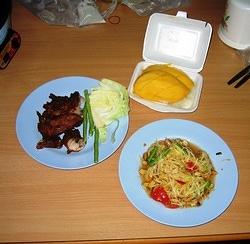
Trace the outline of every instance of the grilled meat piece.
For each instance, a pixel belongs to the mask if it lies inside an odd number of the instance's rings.
[[[37,143],[36,147],[37,149],[48,148],[61,148],[64,144],[67,149],[67,153],[74,151],[80,151],[84,146],[83,140],[78,130],[73,128],[80,126],[82,123],[81,111],[80,107],[81,103],[81,97],[78,91],[70,94],[70,96],[57,96],[51,93],[48,97],[52,100],[43,105],[44,111],[42,114],[37,111],[39,121],[37,125],[38,130],[42,135],[42,139]],[[60,135],[65,133],[62,140]]]
[[[39,119],[38,127],[38,131],[42,134],[43,138],[45,139],[62,134],[66,131],[74,128],[80,126],[82,122],[82,118],[80,115],[71,113],[72,114],[65,114],[58,116],[53,117],[51,118],[45,117],[37,112]]]
[[[55,148],[60,149],[63,145],[63,143],[60,137],[59,136],[55,136],[47,139],[42,139],[37,143],[36,147],[37,149],[50,148]]]
[[[84,147],[85,146],[83,138],[82,138],[78,129],[73,129],[75,130],[70,130],[66,131],[63,137],[63,140],[62,140],[65,147],[67,148],[67,152],[68,154],[72,152],[77,152],[81,151]]]
[[[43,107],[45,110],[43,114],[43,116],[48,117],[61,116],[59,115],[71,113],[75,113],[80,115],[80,107],[81,97],[79,93],[80,92],[75,91],[75,92],[70,94],[70,97],[66,96],[57,96],[51,93],[49,96],[49,97],[51,100],[51,102],[47,102]]]
[[[41,115],[37,110],[37,113],[39,120],[37,127],[39,132],[41,133],[44,140],[47,141],[54,137],[62,134],[66,131],[70,130],[81,125],[82,121],[80,105],[81,105],[81,97],[78,91],[70,94],[70,96],[57,96],[53,94],[50,94],[49,97],[52,100],[43,105],[44,111]]]

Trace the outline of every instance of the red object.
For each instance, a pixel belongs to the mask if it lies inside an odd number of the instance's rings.
[[[186,169],[191,172],[195,171],[199,168],[193,163],[195,162],[189,161],[187,162],[186,163]]]
[[[19,34],[10,28],[11,29],[8,29],[7,35],[4,41],[0,45],[0,69],[5,69],[8,65],[11,60],[12,59],[19,48],[21,44],[21,38]]]
[[[179,208],[179,205],[175,204],[170,204],[166,205],[168,208],[173,208],[171,209]]]
[[[119,24],[120,22],[120,17],[116,15],[112,16],[111,15],[108,19],[108,21],[112,24]]]
[[[163,187],[159,186],[157,187],[155,187],[151,192],[151,197],[155,200],[160,202],[166,206],[166,207],[171,208],[176,208],[180,207],[176,204],[172,204],[170,199],[167,193],[164,189]]]
[[[170,201],[170,199],[168,195],[164,189],[164,188],[160,186],[155,188],[151,191],[151,197],[155,200],[160,202],[164,204],[164,205],[172,203]]]
[[[185,182],[181,180],[176,180],[179,184],[183,185],[187,182]]]

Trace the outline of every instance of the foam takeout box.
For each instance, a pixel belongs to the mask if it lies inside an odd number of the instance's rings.
[[[199,73],[203,68],[207,54],[212,32],[212,28],[209,23],[202,21],[188,18],[186,12],[179,11],[176,16],[159,13],[152,14],[149,19],[145,35],[143,49],[143,60],[137,64],[134,71],[128,88],[129,96],[136,101],[154,110],[162,112],[192,112],[197,109],[201,93],[203,81],[203,77]],[[189,95],[182,101],[175,104],[166,104],[148,101],[139,97],[133,93],[133,86],[136,80],[145,68],[154,64],[169,64],[184,71],[194,81],[195,86]]]

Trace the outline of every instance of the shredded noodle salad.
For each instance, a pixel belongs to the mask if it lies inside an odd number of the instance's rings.
[[[214,188],[215,177],[217,173],[207,153],[195,145],[185,140],[177,138],[179,139],[171,139],[159,140],[152,144],[144,154],[141,159],[141,163],[139,171],[144,189],[153,199],[162,203],[167,207],[172,208],[183,208],[200,206]]]

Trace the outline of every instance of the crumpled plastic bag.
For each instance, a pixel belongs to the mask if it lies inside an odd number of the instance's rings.
[[[19,0],[22,4],[30,10],[33,14],[37,16],[42,20],[49,24],[59,25],[74,26],[81,26],[88,25],[92,24],[105,23],[105,18],[113,12],[117,4],[117,0],[113,0],[107,10],[101,13],[95,1],[93,0]]]
[[[122,3],[126,5],[134,11],[139,15],[141,16],[145,16],[150,15],[156,12],[161,12],[172,9],[176,8],[189,6],[191,4],[191,0],[123,0]]]
[[[74,26],[83,26],[92,24],[105,23],[108,18],[115,10],[118,4],[123,4],[127,6],[141,16],[149,15],[155,12],[161,12],[175,8],[191,5],[191,0],[108,0],[104,0],[102,1],[108,3],[107,9],[105,11],[101,12],[97,4],[98,1],[92,0],[19,0],[22,4],[28,8],[33,14],[37,16],[42,20],[49,24],[59,25]]]

